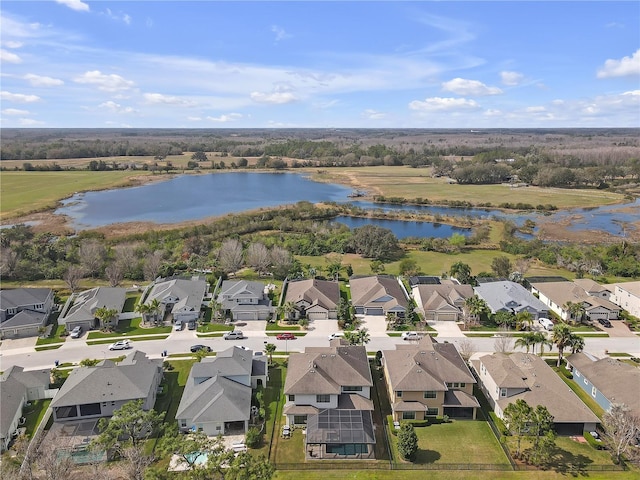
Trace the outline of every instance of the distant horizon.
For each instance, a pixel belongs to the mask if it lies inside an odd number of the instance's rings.
[[[184,1],[4,0],[0,12],[1,128],[101,128],[380,129],[474,129],[640,128],[640,1],[445,1]]]
[[[0,132],[4,130],[8,131],[15,130],[33,131],[70,130],[103,130],[122,131],[157,130],[172,130],[209,131],[213,130],[230,131],[248,131],[252,130],[257,131],[261,130],[276,131],[316,130],[321,131],[342,131],[359,130],[382,131],[459,131],[467,133],[480,133],[488,131],[549,131],[572,130],[586,130],[590,131],[605,130],[613,130],[617,131],[626,130],[640,130],[640,126],[636,127],[495,127],[481,128],[457,127],[436,128],[424,127],[341,127],[339,128],[327,127],[217,127],[141,127],[0,127]]]

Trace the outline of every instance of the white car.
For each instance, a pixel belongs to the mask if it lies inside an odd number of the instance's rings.
[[[77,326],[75,327],[74,327],[70,334],[70,337],[73,338],[79,338],[81,335],[83,330],[81,326]]]
[[[180,331],[183,329],[183,325],[182,321],[176,321],[173,328],[174,331]]]
[[[226,340],[243,339],[245,338],[242,331],[236,330],[232,331],[230,331],[225,333],[222,337]]]
[[[423,337],[416,331],[408,331],[402,333],[401,338],[404,340],[417,340]]]
[[[109,345],[108,349],[111,350],[124,350],[132,348],[130,341],[131,340],[122,340],[120,341],[119,341]]]
[[[332,340],[336,338],[344,338],[345,335],[344,332],[335,332],[337,333],[333,333],[328,336],[328,340]]]
[[[538,322],[541,324],[544,329],[548,331],[553,330],[554,324],[550,319],[546,318],[539,318]]]

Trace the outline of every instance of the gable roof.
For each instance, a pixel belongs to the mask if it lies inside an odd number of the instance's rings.
[[[628,293],[637,297],[640,297],[640,281],[635,281],[631,282],[622,282],[608,285],[614,289],[617,287]]]
[[[593,280],[588,278],[584,278],[580,279],[576,279],[572,282],[581,288],[586,292],[602,293],[606,292],[610,293],[610,290],[605,286],[600,285],[600,284]]]
[[[569,302],[576,303],[588,303],[585,307],[587,311],[598,307],[602,307],[612,311],[619,311],[619,307],[608,300],[604,298],[589,295],[582,286],[578,285],[577,282],[556,282],[536,283],[531,285],[533,287],[561,308],[564,309],[564,305]]]
[[[50,370],[46,370],[24,371],[24,368],[20,366],[12,366],[0,376],[0,438],[6,438],[13,433],[9,431],[11,424],[16,417],[17,413],[22,410],[23,401],[27,399],[27,389],[42,386],[46,388],[49,384],[50,374]]]
[[[17,328],[33,326],[44,326],[45,322],[48,317],[48,315],[44,313],[26,309],[21,311],[9,319],[0,324],[1,329]]]
[[[341,386],[373,386],[369,364],[364,346],[355,346],[343,344],[339,341],[334,341],[330,347],[307,347],[304,353],[294,353],[289,356],[288,367],[284,388],[284,394],[341,394]]]
[[[5,310],[44,303],[51,294],[52,296],[52,290],[48,288],[18,288],[14,289],[6,289],[0,290],[0,309]]]
[[[265,285],[261,282],[257,281],[237,280],[226,280],[222,282],[220,289],[219,296],[242,297],[248,298],[253,297],[263,298],[264,292]]]
[[[448,390],[446,383],[476,383],[475,379],[453,343],[439,343],[430,336],[425,336],[416,345],[397,345],[395,350],[386,350],[382,352],[388,376],[389,384],[394,391],[444,391]]]
[[[477,371],[480,371],[479,364],[483,364],[489,376],[502,388],[524,389],[523,392],[507,397],[500,397],[497,402],[502,410],[509,404],[519,399],[523,399],[532,407],[539,405],[545,406],[553,416],[556,423],[600,423],[599,419],[559,377],[553,370],[540,356],[517,352],[509,355],[500,353],[482,356],[479,360],[472,362]]]
[[[111,360],[103,360],[98,365],[91,367],[79,367],[73,370],[52,401],[51,408],[108,401],[125,401],[139,399],[146,399],[152,392],[157,371],[161,368],[162,359],[153,360],[148,358],[143,352],[133,350],[119,365]]]
[[[622,362],[616,359],[608,357],[595,360],[582,352],[573,354],[567,357],[567,362],[572,365],[600,391],[611,403],[626,404],[635,416],[640,416],[640,368]]]
[[[382,275],[377,276],[355,277],[350,277],[350,287],[353,306],[371,306],[384,307],[386,312],[396,306],[406,309],[408,301],[404,292],[395,277]]]
[[[520,284],[510,281],[485,282],[473,288],[476,294],[484,300],[490,308],[493,313],[503,310],[518,312],[524,310],[528,310],[537,312],[548,311],[549,307],[533,295]]]
[[[121,314],[126,298],[126,289],[118,287],[96,287],[91,289],[81,292],[72,299],[73,303],[71,307],[66,311],[64,317],[59,317],[59,322],[65,324],[72,322],[94,320],[96,310],[103,307],[110,309],[114,309]]]
[[[328,310],[336,310],[340,297],[339,282],[314,279],[305,279],[307,280],[292,281],[288,283],[285,301],[290,301],[296,304],[303,300],[310,304],[311,306],[318,305]]]
[[[161,303],[168,297],[177,298],[178,300],[173,307],[172,311],[178,311],[186,307],[191,310],[199,311],[201,307],[203,299],[207,289],[207,282],[199,277],[194,277],[191,279],[177,278],[160,280],[154,284],[144,303],[149,305],[155,298]]]
[[[424,311],[432,311],[443,310],[459,311],[459,309],[455,304],[456,301],[464,300],[474,295],[473,287],[469,285],[461,285],[449,283],[434,285],[425,285],[421,284],[416,287],[418,291],[420,298],[423,303],[422,307]]]

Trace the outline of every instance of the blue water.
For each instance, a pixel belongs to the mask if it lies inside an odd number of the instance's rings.
[[[334,221],[347,225],[351,229],[360,227],[371,224],[389,229],[394,233],[397,238],[402,239],[409,237],[420,237],[449,238],[454,233],[461,234],[466,236],[470,234],[471,230],[466,228],[457,227],[445,224],[437,223],[410,221],[366,218],[339,216]]]

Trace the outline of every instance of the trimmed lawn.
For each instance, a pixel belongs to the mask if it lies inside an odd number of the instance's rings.
[[[168,333],[167,335],[142,336],[138,336],[134,337],[135,342],[136,341],[160,340],[163,340],[169,337]],[[111,339],[91,341],[86,342],[88,345],[92,345],[109,344],[114,343],[118,340],[112,337]]]
[[[133,293],[128,293],[123,308],[123,312],[133,312],[135,311],[135,307],[137,304],[140,298],[141,294],[136,292],[131,292]]]
[[[221,323],[214,323],[210,322],[208,323],[203,323],[197,326],[197,332],[199,333],[222,332],[234,330],[234,326],[230,325],[226,325]]]
[[[373,470],[369,471],[343,470],[332,470],[324,469],[319,465],[318,470],[290,471],[277,470],[274,476],[274,480],[406,480],[540,480],[565,480],[572,477],[552,471],[532,471],[528,472],[492,471],[428,470],[405,471]],[[588,472],[588,480],[638,480],[638,471],[628,472]]]
[[[480,420],[454,420],[449,423],[434,424],[424,427],[414,427],[418,438],[419,449],[414,464],[430,464],[434,463],[451,464],[483,464],[510,465],[508,460],[486,421]],[[400,459],[397,449],[397,435],[391,435],[392,447],[395,459]],[[463,438],[464,446],[460,445]]]
[[[117,337],[119,335],[133,336],[140,335],[146,335],[170,333],[172,328],[171,326],[153,327],[146,328],[141,326],[142,317],[119,321],[117,329],[113,332],[109,332],[93,331],[88,333],[87,338],[88,340],[92,339],[111,338]]]
[[[28,437],[31,438],[39,424],[42,420],[51,401],[51,399],[42,399],[42,400],[31,401],[31,406],[25,407],[23,414],[26,419],[25,426]]]
[[[573,380],[567,378],[561,373],[557,367],[552,367],[553,369],[558,375],[569,387],[596,416],[601,419],[604,412],[601,406],[597,404],[593,398],[586,392]]]
[[[55,344],[57,345],[39,346],[41,347],[36,346],[35,349],[35,351],[41,351],[58,349],[58,348],[62,347],[62,344]]]
[[[156,404],[154,408],[159,412],[166,411],[164,423],[171,423],[175,422],[175,417],[188,376],[192,366],[195,362],[194,358],[187,360],[173,360],[165,362],[165,366],[171,366],[172,370],[165,370],[163,384],[167,385],[163,389],[163,394],[156,399]]]
[[[65,341],[66,337],[61,336],[66,330],[65,325],[58,325],[57,320],[59,315],[59,311],[51,315],[50,322],[52,325],[51,333],[49,337],[43,338],[38,338],[35,345],[47,345],[55,343],[60,343]]]
[[[613,465],[610,455],[606,450],[596,450],[587,443],[580,443],[571,439],[570,437],[558,436],[556,439],[556,448],[549,468],[559,472],[565,472],[569,470],[572,465],[581,465],[587,468],[592,465],[605,466],[609,466]],[[516,437],[510,436],[505,438],[511,452],[516,452]],[[528,438],[523,438],[521,447],[523,451],[531,447],[531,442]]]

